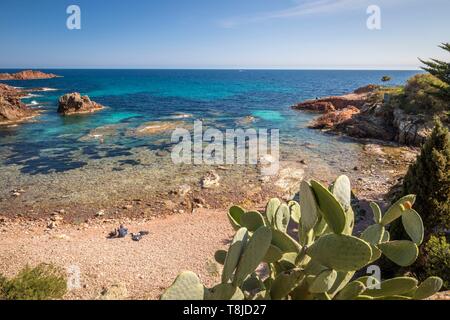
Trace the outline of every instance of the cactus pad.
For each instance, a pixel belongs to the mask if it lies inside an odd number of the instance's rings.
[[[281,201],[279,199],[275,198],[274,198],[270,200],[269,201],[266,207],[266,216],[270,226],[271,225],[272,225],[277,211],[279,206],[281,205]]]
[[[305,275],[303,271],[296,269],[284,272],[283,272],[278,275],[273,282],[270,290],[271,294],[271,298],[274,300],[279,300],[283,299],[293,290],[297,287],[304,277]]]
[[[319,218],[318,214],[318,210],[317,201],[313,191],[310,184],[306,181],[302,181],[300,188],[300,204],[302,212],[301,223],[304,230],[308,231],[314,228]]]
[[[416,211],[412,209],[409,209],[402,213],[402,223],[405,230],[414,243],[420,246],[423,241],[424,237],[424,227],[422,219]]]
[[[381,297],[385,296],[385,297],[401,295],[406,293],[412,290],[417,287],[418,282],[416,279],[408,277],[398,277],[381,282],[381,288],[379,289],[376,288],[372,289],[366,289],[362,294],[374,297]]]
[[[323,217],[333,232],[337,234],[341,234],[343,232],[346,225],[346,217],[345,212],[342,206],[336,198],[323,185],[316,181],[312,179],[311,185],[318,200],[318,205]]]
[[[366,287],[365,286],[362,282],[356,281],[354,281],[349,283],[336,295],[335,300],[354,300],[365,291]]]
[[[418,256],[419,252],[417,245],[413,242],[404,240],[394,241],[379,244],[378,247],[388,259],[400,266],[405,267],[412,265],[416,260]]]
[[[222,274],[222,283],[227,283],[231,279],[232,275],[238,264],[240,258],[243,252],[247,242],[248,236],[248,230],[245,228],[240,228],[237,232],[231,244],[226,257]]]
[[[331,234],[327,234],[317,240],[308,248],[306,252],[309,256],[323,265],[332,269],[345,272],[358,270],[365,266],[370,261],[372,254],[371,246],[366,242],[355,237],[351,236]]]
[[[364,240],[373,245],[376,245],[380,243],[383,238],[384,233],[385,229],[382,225],[378,224],[375,224],[370,226],[362,233],[360,237]]]
[[[270,228],[264,226],[255,231],[246,246],[237,267],[233,284],[237,286],[241,285],[245,278],[255,270],[263,260],[270,246],[272,238],[272,232]]]
[[[337,178],[333,185],[332,192],[335,197],[339,202],[341,204],[345,211],[349,210],[351,207],[351,184],[349,178],[344,175]]]
[[[281,204],[278,209],[275,215],[275,217],[274,224],[276,228],[277,229],[281,231],[286,232],[289,224],[290,218],[290,210],[287,204]]]
[[[295,223],[299,224],[301,219],[301,208],[298,202],[294,201],[290,201],[288,204],[288,206],[290,210],[290,214],[291,218]]]
[[[236,231],[240,229],[241,227],[241,217],[245,212],[246,211],[242,208],[238,206],[234,206],[230,208],[228,214],[228,218],[232,226]]]
[[[413,299],[417,300],[421,300],[426,299],[432,296],[440,291],[443,285],[443,281],[441,278],[437,277],[430,277],[425,280],[425,281],[421,283],[415,292],[413,296]]]
[[[333,286],[336,280],[338,273],[334,270],[325,270],[319,274],[309,288],[310,293],[324,293],[330,290]]]
[[[405,203],[409,203],[410,204],[406,206],[410,206],[415,203],[416,197],[415,195],[409,195],[404,197],[399,200],[393,205],[390,207],[383,217],[380,223],[385,226],[390,224],[391,223],[395,220],[401,217],[402,214],[405,210]]]
[[[204,300],[204,288],[196,274],[192,272],[187,271],[181,273],[176,279],[172,285],[167,289],[161,297],[161,300]]]
[[[205,295],[205,300],[244,300],[244,295],[240,288],[234,287],[233,285],[229,284],[220,284],[209,290],[206,290]]]
[[[249,211],[251,212],[244,213],[241,217],[240,222],[241,226],[247,228],[250,232],[254,232],[255,231],[259,228],[265,225],[265,222],[263,217],[259,212],[255,211]]]
[[[371,201],[370,206],[372,210],[374,222],[377,224],[380,224],[382,219],[382,212],[378,204],[374,202],[372,202]]]

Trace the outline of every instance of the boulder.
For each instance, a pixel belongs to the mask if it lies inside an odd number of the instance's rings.
[[[103,106],[95,102],[90,100],[89,96],[82,96],[78,93],[71,93],[63,96],[59,99],[58,113],[65,115],[82,114],[95,112],[103,109]]]

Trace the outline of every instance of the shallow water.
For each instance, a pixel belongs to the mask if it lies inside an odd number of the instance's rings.
[[[25,81],[8,81],[10,85],[27,88],[40,87],[55,89],[36,93],[23,101],[45,111],[35,121],[12,127],[0,127],[0,172],[1,188],[7,192],[18,185],[35,185],[49,183],[44,176],[51,175],[52,181],[68,179],[71,174],[78,179],[97,177],[96,168],[103,166],[102,175],[119,171],[137,166],[142,162],[137,155],[156,150],[170,150],[170,134],[139,136],[131,134],[132,130],[150,121],[184,121],[192,127],[194,119],[202,119],[207,125],[221,129],[242,127],[273,128],[280,129],[283,160],[294,160],[303,155],[318,165],[337,167],[342,163],[359,156],[360,145],[348,139],[328,135],[307,128],[308,123],[315,115],[292,111],[290,106],[300,101],[323,96],[344,94],[369,83],[380,83],[381,76],[388,75],[393,78],[392,84],[403,84],[416,71],[267,71],[163,70],[47,70],[63,76],[57,79]],[[93,100],[109,108],[94,114],[80,116],[62,117],[57,114],[57,98],[68,92],[78,92],[89,95]],[[144,170],[167,170],[168,177],[178,174],[169,165],[148,167]],[[72,187],[66,186],[65,192],[82,192],[83,184]],[[243,123],[242,119],[249,116],[255,117],[254,123]],[[95,136],[103,136],[102,144]],[[179,119],[182,114],[192,117]],[[120,185],[123,176],[117,178]]]

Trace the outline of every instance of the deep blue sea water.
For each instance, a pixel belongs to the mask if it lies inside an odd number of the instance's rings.
[[[12,127],[0,127],[0,151],[8,149],[8,157],[1,157],[3,169],[9,164],[20,164],[22,173],[31,174],[54,172],[62,172],[83,166],[91,159],[128,155],[133,147],[145,147],[153,149],[169,148],[171,137],[138,137],[127,135],[127,130],[138,127],[146,122],[175,120],[174,115],[181,113],[192,115],[191,123],[196,119],[202,119],[219,128],[236,128],[240,119],[253,115],[257,120],[252,126],[263,128],[279,128],[282,142],[301,143],[313,143],[319,146],[318,152],[331,157],[336,150],[343,152],[353,143],[306,128],[313,115],[292,111],[290,106],[302,100],[324,96],[345,94],[370,83],[379,84],[383,75],[392,76],[392,84],[402,84],[418,71],[287,71],[239,70],[42,70],[64,76],[57,79],[25,81],[6,81],[10,85],[27,88],[44,87],[56,90],[41,92],[23,101],[45,111],[36,121]],[[108,107],[103,111],[93,114],[81,116],[62,117],[56,113],[58,96],[72,92],[79,92]],[[106,125],[120,125],[119,134],[100,144],[96,141],[79,141],[91,130]],[[75,150],[84,155],[79,159],[72,157]],[[0,70],[0,72],[14,72],[14,70]]]

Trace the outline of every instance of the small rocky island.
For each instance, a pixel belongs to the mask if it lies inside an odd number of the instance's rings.
[[[95,102],[90,100],[89,96],[83,96],[79,93],[71,93],[63,96],[59,99],[59,103],[58,112],[62,115],[68,115],[83,114],[92,113],[104,109],[105,107]]]
[[[46,79],[50,79],[60,77],[60,76],[53,74],[49,74],[39,71],[29,70],[25,70],[20,72],[14,73],[0,73],[0,80],[6,81],[17,80],[31,80]]]
[[[4,84],[0,84],[0,125],[10,124],[23,121],[31,118],[37,115],[38,113],[37,111],[29,108],[20,100],[25,97],[27,93],[24,91]]]

